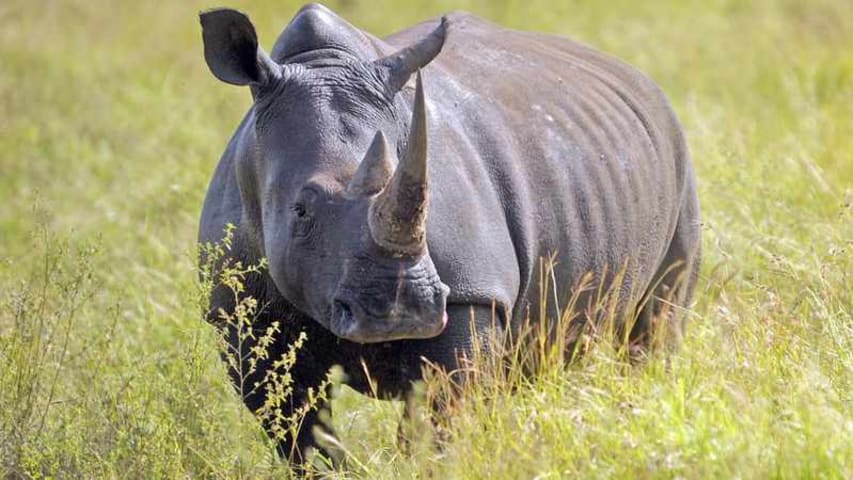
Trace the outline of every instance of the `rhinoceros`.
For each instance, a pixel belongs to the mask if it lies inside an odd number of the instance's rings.
[[[700,253],[700,219],[695,177],[683,131],[665,95],[652,80],[624,62],[566,38],[506,29],[466,13],[451,13],[380,39],[357,28],[322,5],[310,4],[298,11],[268,53],[259,46],[256,31],[246,14],[226,8],[200,14],[206,63],[219,81],[249,87],[254,101],[228,143],[210,183],[201,217],[199,242],[219,242],[227,225],[234,225],[231,255],[250,264],[266,258],[269,268],[248,278],[244,295],[252,295],[265,307],[252,326],[262,332],[274,319],[282,322],[271,353],[253,372],[230,372],[257,383],[300,331],[308,334],[292,369],[293,392],[284,405],[285,415],[304,404],[309,390],[321,384],[332,366],[340,364],[352,389],[386,398],[404,397],[422,375],[424,361],[452,372],[497,330],[512,330],[527,319],[554,318],[557,312],[540,312],[541,259],[548,258],[556,305],[565,305],[572,287],[590,272],[605,281],[619,270],[624,309],[636,312],[630,338],[643,339],[664,304],[687,308],[693,295]],[[317,444],[313,428],[323,428],[315,410],[306,415],[297,434],[278,439],[279,452],[298,465]],[[234,308],[233,296],[215,289],[210,311]],[[249,410],[257,411],[266,399],[262,389],[243,398]],[[237,348],[235,333],[222,331]]]

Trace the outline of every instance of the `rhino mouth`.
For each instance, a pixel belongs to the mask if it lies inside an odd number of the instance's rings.
[[[370,314],[356,302],[337,299],[333,302],[329,324],[330,331],[340,338],[359,343],[374,343],[408,339],[426,339],[436,337],[444,331],[448,321],[443,298],[439,305],[425,312],[413,313],[393,310],[386,315],[374,315]]]

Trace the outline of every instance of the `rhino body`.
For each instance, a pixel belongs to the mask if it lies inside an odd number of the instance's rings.
[[[490,329],[513,329],[526,318],[552,318],[587,271],[606,282],[618,270],[625,274],[620,286],[628,313],[647,297],[631,335],[640,340],[661,307],[655,296],[668,296],[679,307],[689,305],[698,268],[700,236],[699,209],[694,174],[682,130],[664,94],[649,78],[621,61],[566,38],[505,29],[465,13],[453,13],[380,39],[360,31],[321,5],[308,5],[298,12],[268,55],[259,47],[249,19],[229,9],[202,14],[206,59],[217,78],[251,88],[255,101],[231,139],[211,181],[201,217],[200,242],[219,242],[228,223],[236,226],[233,254],[247,262],[269,258],[269,274],[251,276],[247,292],[267,306],[255,324],[259,332],[272,320],[281,320],[282,332],[270,355],[275,359],[301,330],[309,335],[294,368],[295,393],[288,408],[300,406],[308,389],[319,384],[333,364],[341,365],[354,389],[370,393],[366,369],[382,397],[403,396],[420,376],[424,359],[452,371],[471,350],[476,334],[487,338]],[[394,187],[402,192],[389,211],[408,211],[415,220],[404,241],[394,243],[396,224],[381,225],[389,216],[376,203]],[[298,462],[315,442],[310,432],[317,415],[309,413],[297,438],[281,440],[280,451]],[[553,258],[557,298],[541,313],[538,280],[542,258]],[[396,173],[420,147],[426,160],[426,175],[413,183],[388,178],[387,168]],[[231,296],[217,289],[211,299],[211,311],[233,308]],[[244,399],[254,412],[265,400],[260,392]],[[271,364],[264,361],[249,380],[259,380]],[[421,203],[407,204],[406,194],[426,196]],[[419,127],[429,141],[419,147]],[[422,70],[422,86],[413,74]],[[419,110],[417,95],[426,99]]]

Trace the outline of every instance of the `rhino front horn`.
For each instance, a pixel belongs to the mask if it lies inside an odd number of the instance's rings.
[[[372,238],[378,246],[394,254],[406,256],[417,256],[423,253],[426,247],[426,237],[425,233],[429,192],[428,185],[427,156],[427,123],[425,99],[421,75],[418,70],[415,99],[407,148],[390,182],[371,206],[368,218],[369,227]]]

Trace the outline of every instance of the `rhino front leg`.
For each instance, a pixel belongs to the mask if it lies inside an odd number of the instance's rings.
[[[448,323],[444,332],[438,337],[426,340],[421,357],[447,373],[454,384],[461,387],[465,383],[472,372],[474,359],[479,355],[492,355],[503,340],[504,325],[506,316],[501,308],[484,305],[456,305],[452,304],[447,306]]]
[[[276,448],[280,457],[287,460],[294,471],[298,474],[305,474],[308,469],[307,462],[311,461],[312,453],[319,453],[329,459],[334,467],[338,467],[343,460],[341,452],[328,448],[318,439],[318,435],[334,437],[334,431],[331,425],[320,418],[324,417],[328,420],[331,416],[331,406],[327,400],[315,405],[308,411],[303,410],[309,401],[308,388],[317,388],[316,384],[309,387],[303,384],[294,385],[294,393],[282,408],[282,412],[285,417],[294,416],[294,422],[284,426],[286,431],[281,434],[278,426],[266,420],[262,421],[267,432],[276,442]]]
[[[479,369],[487,366],[475,361],[478,358],[485,361],[494,359],[493,355],[498,355],[504,340],[503,334],[506,315],[499,309],[483,305],[449,305],[447,309],[448,323],[444,332],[436,338],[420,341],[420,348],[413,349],[420,359],[427,362],[424,368],[438,368],[440,377],[445,377],[447,382],[435,389],[427,388],[431,422],[434,432],[434,438],[440,449],[448,435],[449,421],[468,382],[474,381]],[[405,405],[400,425],[398,429],[398,444],[403,452],[410,451],[411,433],[420,431],[415,424],[418,398],[411,387],[405,398]]]
[[[314,434],[316,428],[333,436],[331,426],[321,421],[321,417],[331,418],[331,407],[326,395],[320,395],[326,389],[325,380],[331,364],[311,355],[312,343],[311,332],[301,348],[297,349],[295,363],[287,369],[275,364],[289,352],[302,329],[282,332],[268,347],[265,355],[258,356],[256,348],[266,329],[264,320],[260,319],[254,323],[252,335],[241,335],[233,328],[224,332],[228,347],[223,356],[229,366],[228,370],[234,386],[246,406],[260,421],[267,434],[276,444],[276,449],[280,457],[287,460],[297,473],[303,474],[312,449],[324,454],[335,463],[339,456],[319,445]]]

